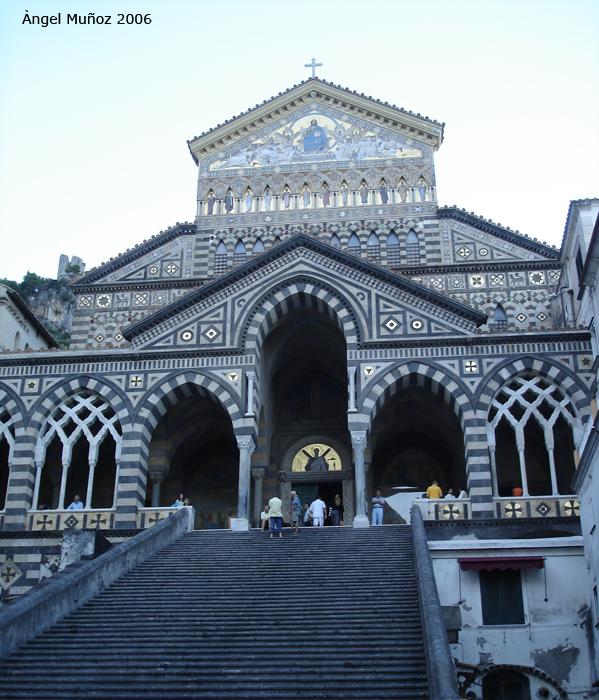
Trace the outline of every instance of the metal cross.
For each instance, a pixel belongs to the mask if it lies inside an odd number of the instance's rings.
[[[312,58],[310,63],[304,64],[304,67],[311,68],[312,70],[312,78],[316,78],[316,68],[319,67],[323,66],[323,63],[317,63],[315,59],[316,58]]]

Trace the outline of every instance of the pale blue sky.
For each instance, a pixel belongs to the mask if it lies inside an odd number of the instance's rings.
[[[54,277],[60,252],[81,256],[90,268],[176,222],[194,219],[196,170],[185,141],[304,79],[309,73],[303,66],[313,55],[325,64],[318,76],[446,123],[445,140],[436,157],[438,197],[441,204],[454,204],[559,246],[570,199],[598,196],[597,165],[599,150],[599,0],[458,0],[300,1],[292,4],[271,1],[113,0],[3,0],[0,5],[0,276],[19,278],[28,270]],[[112,26],[66,26],[66,12],[111,14]],[[63,25],[45,28],[20,24],[26,11],[37,15],[62,13]],[[116,14],[122,12],[152,13],[152,25],[116,26]]]

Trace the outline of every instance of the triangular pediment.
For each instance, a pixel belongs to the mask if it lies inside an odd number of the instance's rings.
[[[322,80],[316,78],[308,80],[233,118],[188,142],[194,160],[211,173],[247,167],[255,168],[312,161],[346,161],[386,159],[403,159],[421,157],[423,152],[439,148],[443,134],[443,125],[433,120]]]
[[[438,210],[438,215],[444,230],[444,239],[449,255],[447,262],[464,263],[490,263],[559,260],[559,250],[502,225],[455,207],[443,207]]]
[[[211,350],[234,349],[243,350],[243,331],[250,326],[254,314],[264,307],[270,295],[302,294],[317,295],[326,303],[327,298],[342,306],[355,321],[358,343],[391,342],[409,339],[471,335],[487,318],[475,310],[433,290],[304,235],[297,235],[282,244],[186,296],[125,330],[124,335],[136,348],[153,349],[198,349]]]
[[[171,281],[189,277],[191,272],[193,244],[196,228],[195,224],[186,223],[177,225],[160,233],[89,271],[72,286],[78,291],[90,284],[102,284],[106,285],[138,282]]]

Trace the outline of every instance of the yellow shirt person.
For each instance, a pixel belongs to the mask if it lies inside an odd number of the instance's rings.
[[[429,499],[440,499],[444,496],[442,490],[439,486],[436,480],[426,489],[426,494]]]

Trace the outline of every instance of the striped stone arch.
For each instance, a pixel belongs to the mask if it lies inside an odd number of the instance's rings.
[[[164,381],[160,385],[149,390],[140,400],[136,420],[142,432],[139,437],[141,455],[147,455],[152,435],[157,423],[170,407],[174,406],[180,401],[195,394],[209,399],[222,407],[231,420],[232,426],[234,432],[240,431],[244,423],[243,412],[238,402],[224,383],[220,381],[213,375],[201,374],[196,372],[188,371],[170,377]]]
[[[362,396],[358,397],[359,409],[364,417],[369,420],[369,425],[365,429],[371,425],[381,407],[397,392],[409,387],[422,387],[441,397],[454,411],[465,433],[468,419],[472,411],[471,393],[460,379],[445,368],[432,363],[416,362],[405,362],[385,372],[372,384]]]
[[[486,431],[485,424],[476,414],[472,400],[472,394],[460,378],[441,366],[431,363],[412,361],[396,366],[382,374],[358,399],[359,409],[361,419],[352,421],[352,429],[369,430],[379,410],[396,393],[408,387],[421,387],[430,391],[440,397],[451,407],[459,421],[462,429],[464,442],[464,459],[466,471],[467,485],[474,517],[486,517],[492,514],[492,481],[488,448],[486,444]]]
[[[493,368],[493,373],[481,383],[476,393],[475,400],[475,405],[478,410],[488,410],[493,399],[502,386],[518,375],[528,372],[544,377],[558,386],[568,396],[581,418],[589,414],[591,394],[590,389],[584,385],[572,370],[565,366],[549,359],[530,356],[525,356],[513,361],[508,361],[497,367]]]
[[[89,376],[83,375],[73,379],[67,379],[52,386],[40,399],[35,405],[31,415],[30,424],[35,433],[39,433],[51,413],[60,403],[71,395],[85,391],[97,394],[106,400],[112,407],[116,413],[121,426],[129,424],[132,408],[130,403],[120,388],[105,378],[100,379]]]
[[[351,305],[338,290],[323,282],[307,276],[302,276],[295,279],[287,280],[270,289],[254,303],[241,326],[241,346],[245,352],[253,352],[259,357],[264,339],[277,321],[292,310],[306,308],[316,309],[334,322],[344,336],[348,348],[355,347],[365,334]]]
[[[131,430],[124,434],[121,455],[120,477],[117,494],[117,526],[127,528],[136,526],[136,515],[138,507],[143,506],[145,498],[150,445],[154,430],[160,419],[170,407],[176,405],[180,400],[195,395],[208,398],[223,408],[231,420],[233,431],[238,432],[243,422],[243,415],[240,407],[228,388],[214,376],[189,371],[169,376],[159,385],[152,388],[141,398],[138,409],[134,417],[135,424]]]

